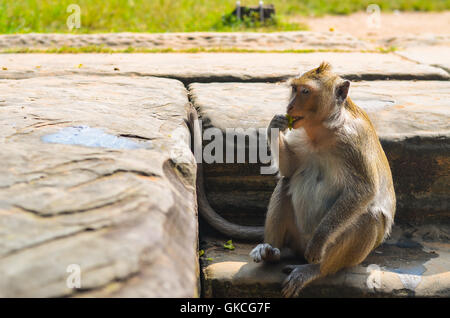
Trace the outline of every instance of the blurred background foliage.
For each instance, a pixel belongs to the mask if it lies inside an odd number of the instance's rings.
[[[368,5],[374,3],[379,5],[382,11],[441,11],[450,9],[450,0],[276,0],[264,1],[275,5],[277,16],[263,24],[255,23],[249,20],[238,24],[229,17],[235,6],[236,0],[111,0],[107,1],[91,0],[0,0],[0,33],[57,32],[69,32],[65,22],[70,13],[66,12],[67,7],[72,3],[80,5],[81,11],[81,28],[71,32],[80,33],[107,32],[182,32],[205,31],[266,31],[299,30],[307,28],[302,23],[289,23],[289,17],[296,16],[318,16],[326,14],[348,14],[358,11],[365,11]],[[257,5],[259,1],[255,0],[241,0],[241,5]]]

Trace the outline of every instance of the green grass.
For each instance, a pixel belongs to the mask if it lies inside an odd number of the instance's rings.
[[[306,53],[329,52],[337,52],[342,53],[355,52],[350,50],[334,49],[304,49],[272,50],[249,49],[235,48],[207,48],[201,47],[195,48],[181,49],[165,48],[161,49],[157,48],[154,49],[142,47],[131,47],[120,49],[102,46],[69,47],[63,46],[64,47],[39,49],[40,48],[16,48],[0,49],[0,53],[4,53],[8,54],[15,53],[49,53],[60,54],[99,53],[179,53]],[[387,53],[396,51],[397,47],[392,47],[386,48],[380,47],[373,50],[364,50],[358,51],[364,53]]]
[[[94,0],[0,0],[0,33],[57,32],[69,32],[65,22],[69,14],[65,11],[68,5],[74,3],[81,7],[81,28],[71,32],[78,33],[107,32],[181,32],[204,31],[234,31],[238,30],[263,31],[293,30],[304,29],[304,25],[284,22],[288,16],[298,15],[346,14],[366,9],[367,5],[371,3],[378,3],[383,11],[404,10],[438,11],[450,9],[450,0],[266,0],[265,3],[273,3],[277,11],[276,19],[267,25],[249,24],[224,23],[222,17],[234,9],[235,0],[114,0],[107,1]],[[257,0],[241,0],[241,4],[258,4]]]

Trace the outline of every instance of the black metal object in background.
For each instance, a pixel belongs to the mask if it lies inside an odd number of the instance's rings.
[[[236,16],[239,21],[245,17],[248,17],[252,18],[257,17],[263,22],[268,19],[272,18],[275,14],[275,8],[273,4],[264,5],[261,0],[259,6],[241,6],[239,1],[237,1],[235,10],[231,13]]]

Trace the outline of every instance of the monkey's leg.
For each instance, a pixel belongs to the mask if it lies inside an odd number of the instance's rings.
[[[352,225],[341,233],[336,239],[334,243],[330,244],[327,248],[320,264],[292,265],[285,268],[284,272],[290,272],[290,274],[284,282],[282,293],[284,297],[298,297],[302,289],[311,282],[318,278],[326,276],[335,273],[343,268],[354,266],[362,262],[372,250],[380,244],[384,235],[384,218],[381,214],[377,219],[372,213],[368,212],[361,215],[355,224]]]
[[[264,236],[265,236],[265,243],[255,247],[250,254],[255,262],[265,261],[268,262],[275,262],[280,260],[280,249],[284,244],[286,240],[287,231],[289,227],[294,221],[292,201],[287,192],[289,183],[287,178],[282,177],[279,181],[273,193],[268,207],[268,211],[266,216]]]
[[[307,284],[320,277],[320,264],[303,264],[301,265],[289,265],[283,268],[283,272],[289,275],[283,283],[282,293],[284,297],[298,297],[301,291]]]
[[[335,242],[328,247],[325,251],[322,262],[320,264],[320,271],[322,276],[333,274],[343,268],[357,265],[363,261],[373,249],[380,245],[384,238],[385,226],[385,217],[380,212],[377,217],[372,212],[368,211],[360,216],[355,224],[352,225],[336,238]]]

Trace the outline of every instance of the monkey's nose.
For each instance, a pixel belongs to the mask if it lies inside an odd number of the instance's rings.
[[[287,112],[289,112],[293,110],[295,102],[295,98],[292,98],[289,103],[287,107]]]

